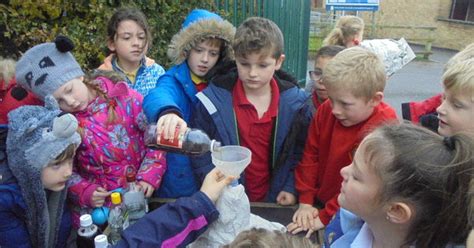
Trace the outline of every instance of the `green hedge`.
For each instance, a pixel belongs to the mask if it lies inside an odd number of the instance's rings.
[[[25,50],[39,43],[53,40],[59,33],[71,38],[76,46],[74,54],[84,69],[93,69],[100,65],[107,54],[106,41],[106,25],[109,18],[118,7],[135,7],[143,11],[147,17],[153,36],[153,45],[147,55],[166,68],[171,65],[166,55],[167,46],[172,37],[180,28],[182,22],[189,11],[195,8],[205,8],[214,10],[213,0],[145,0],[131,1],[109,0],[80,0],[76,1],[62,0],[43,0],[39,1],[27,0],[11,0],[0,4],[0,33],[2,37],[0,44],[0,56],[18,59]]]

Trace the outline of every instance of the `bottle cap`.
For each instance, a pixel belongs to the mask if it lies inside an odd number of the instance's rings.
[[[81,227],[85,227],[89,226],[93,224],[91,215],[89,214],[84,214],[80,216],[80,225]]]
[[[136,180],[136,174],[132,167],[129,166],[127,169],[126,174],[126,178],[127,182],[132,183],[130,182],[135,182]]]
[[[219,150],[219,148],[221,148],[222,147],[221,142],[217,141],[213,139],[212,141],[211,139],[210,150],[211,152],[215,152]]]
[[[121,198],[120,193],[116,192],[115,192],[111,194],[111,202],[116,205],[121,203]]]
[[[103,234],[99,234],[101,235],[97,235],[94,239],[94,244],[96,248],[100,248],[104,247],[104,248],[108,247],[108,245],[107,236]]]

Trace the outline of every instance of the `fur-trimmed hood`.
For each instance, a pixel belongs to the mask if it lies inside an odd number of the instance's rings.
[[[175,64],[179,64],[185,61],[192,47],[206,39],[211,38],[217,38],[224,41],[224,48],[221,52],[220,60],[233,60],[233,53],[231,44],[235,34],[235,27],[229,22],[223,19],[218,15],[208,11],[196,9],[189,14],[183,25],[183,28],[178,33],[173,36],[168,49],[167,54],[170,60]]]

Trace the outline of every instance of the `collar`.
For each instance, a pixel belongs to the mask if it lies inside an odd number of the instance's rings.
[[[373,234],[371,230],[369,228],[367,224],[368,223],[364,223],[358,234],[355,238],[351,245],[351,248],[366,247],[372,247],[373,241]]]
[[[273,77],[270,82],[272,96],[271,97],[271,101],[269,106],[262,118],[267,117],[271,118],[276,116],[278,113],[278,109],[280,93],[279,90],[276,80]],[[233,91],[233,99],[237,105],[242,106],[246,105],[250,105],[253,106],[253,104],[247,99],[244,88],[243,87],[243,82],[239,79],[238,78]]]
[[[117,56],[113,56],[112,59],[112,63],[113,67],[117,68],[119,71],[123,73],[128,77],[130,76],[135,77],[135,76],[137,72],[141,67],[145,65],[146,60],[145,57],[142,58],[140,62],[138,67],[133,71],[131,72],[126,71],[119,66]]]
[[[190,70],[190,72],[191,78],[194,84],[198,85],[204,83],[206,83],[206,81],[202,78],[198,76],[195,74]]]

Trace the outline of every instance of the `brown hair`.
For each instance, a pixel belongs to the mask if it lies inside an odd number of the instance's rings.
[[[327,57],[331,58],[335,56],[340,52],[346,48],[344,46],[336,45],[327,45],[329,46],[324,46],[320,48],[316,54],[315,59],[316,62],[319,58],[327,58]]]
[[[323,46],[330,45],[336,45],[345,46],[346,41],[347,41],[363,31],[364,29],[364,20],[356,16],[349,15],[347,16],[341,16],[336,23],[335,27],[323,41]]]
[[[55,159],[51,161],[48,165],[55,165],[63,162],[69,159],[73,159],[76,153],[77,146],[74,144],[70,144],[63,152],[58,155]]]
[[[379,128],[365,138],[361,145],[365,147],[364,151],[369,165],[374,172],[380,177],[383,184],[380,194],[379,202],[385,202],[393,200],[406,202],[415,207],[413,220],[406,241],[407,245],[416,242],[416,247],[444,247],[449,243],[464,243],[471,228],[468,222],[468,192],[473,173],[474,163],[474,138],[464,134],[459,134],[445,138],[427,129],[407,123],[397,125],[388,125]]]
[[[227,245],[223,246],[223,248],[252,248],[256,247],[263,248],[315,248],[321,246],[314,244],[308,239],[302,236],[297,236],[284,232],[267,230],[262,228],[252,228],[252,229],[243,231],[235,238],[233,242]]]
[[[376,54],[360,47],[351,47],[340,52],[329,61],[323,71],[323,84],[329,88],[333,87],[350,91],[355,97],[362,97],[369,101],[374,96],[376,92],[383,92],[386,84],[386,78],[385,69],[383,64]]]
[[[152,44],[152,36],[146,17],[143,12],[137,9],[128,7],[129,8],[121,8],[116,11],[109,20],[107,27],[107,39],[111,42],[115,42],[118,27],[121,22],[127,20],[135,21],[145,32],[146,36],[146,40],[142,47],[148,46],[148,50]]]
[[[245,20],[237,29],[234,40],[232,44],[236,57],[245,57],[249,54],[263,52],[265,55],[270,54],[274,59],[279,59],[284,52],[284,38],[282,33],[278,26],[272,21],[266,18],[260,17],[250,17]]]

